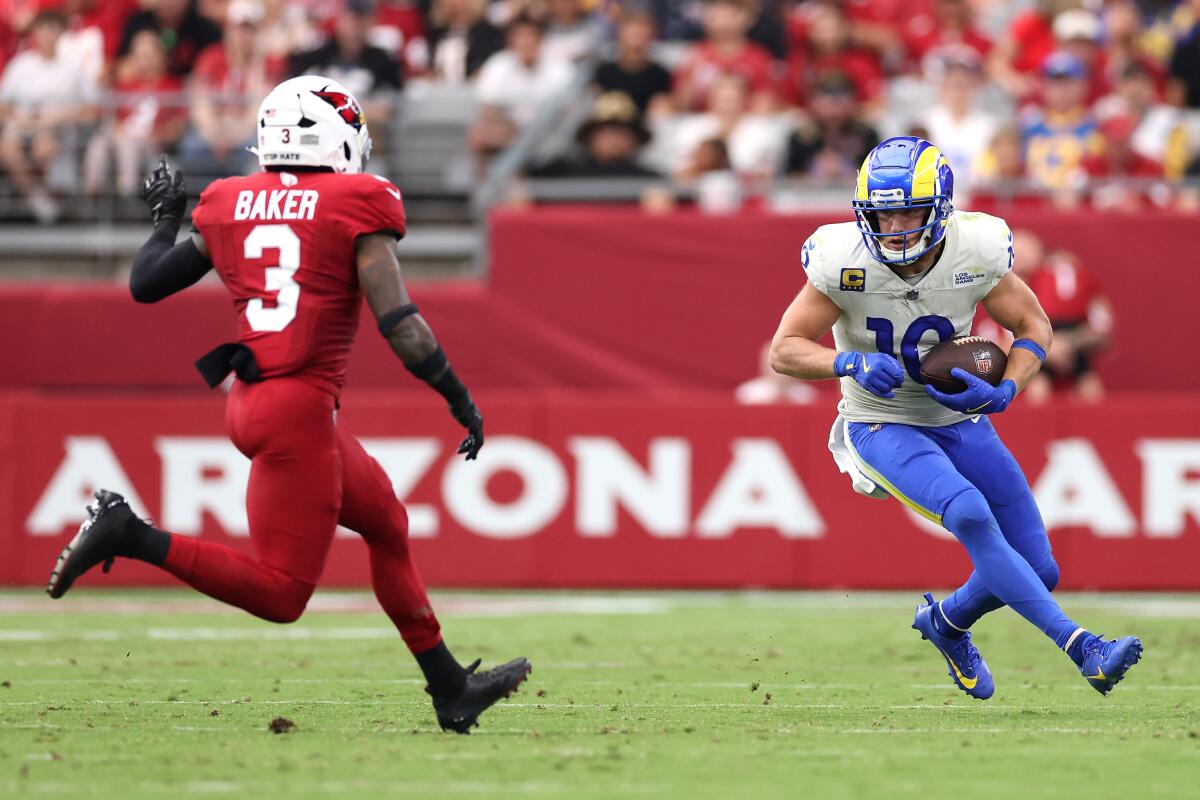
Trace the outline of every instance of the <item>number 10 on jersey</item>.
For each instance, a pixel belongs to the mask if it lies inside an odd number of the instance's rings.
[[[866,317],[866,328],[876,334],[876,351],[899,357],[908,373],[917,383],[923,383],[920,377],[920,360],[918,348],[921,339],[928,331],[936,331],[941,342],[954,337],[954,326],[950,319],[935,315],[928,315],[917,318],[909,325],[902,338],[899,356],[896,352],[894,342],[894,327],[892,321],[886,318]]]

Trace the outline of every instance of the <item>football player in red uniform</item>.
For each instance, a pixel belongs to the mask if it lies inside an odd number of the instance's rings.
[[[253,557],[221,544],[163,532],[138,518],[119,494],[99,491],[79,532],[59,556],[48,585],[50,597],[61,597],[78,577],[99,563],[107,570],[116,556],[153,563],[203,593],[270,621],[287,623],[300,617],[320,578],[338,524],[359,533],[368,544],[374,592],[423,671],[441,728],[467,733],[481,712],[516,689],[532,669],[525,657],[479,673],[477,661],[464,669],[447,648],[408,547],[408,518],[383,469],[337,421],[336,409],[364,294],[380,331],[407,369],[445,397],[452,415],[468,432],[457,452],[473,460],[484,443],[482,416],[405,289],[394,245],[406,232],[406,218],[399,190],[387,180],[361,172],[372,145],[359,104],[341,85],[318,76],[304,76],[281,83],[261,102],[257,152],[263,172],[216,181],[205,190],[192,214],[193,236],[175,245],[187,202],[182,176],[162,162],[142,187],[154,221],[154,232],[135,258],[130,289],[137,302],[155,302],[192,285],[214,267],[233,297],[239,320],[238,342],[221,345],[196,363],[211,387],[236,374],[227,402],[226,423],[230,439],[252,462],[246,500]]]

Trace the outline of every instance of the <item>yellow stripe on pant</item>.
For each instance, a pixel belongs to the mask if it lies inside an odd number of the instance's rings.
[[[855,456],[861,470],[873,481],[880,485],[891,495],[919,515],[939,525],[943,524],[941,515],[928,510],[906,496],[898,490],[855,452]]]

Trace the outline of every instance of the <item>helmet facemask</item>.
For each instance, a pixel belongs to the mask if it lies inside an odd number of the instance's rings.
[[[858,226],[873,257],[890,266],[910,266],[942,240],[940,225],[943,229],[953,205],[949,197],[942,195],[933,198],[912,200],[892,200],[874,199],[866,201],[856,201],[852,203],[857,218]],[[885,233],[881,232],[877,212],[903,208],[928,208],[923,224],[917,228]],[[894,250],[886,246],[886,239],[904,237],[906,245],[902,250]],[[907,246],[908,238],[917,233],[921,235],[912,247]]]

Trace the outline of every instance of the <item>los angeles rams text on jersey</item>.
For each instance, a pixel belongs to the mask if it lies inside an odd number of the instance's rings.
[[[854,222],[823,225],[805,242],[801,257],[809,281],[842,310],[833,330],[837,351],[886,352],[897,358],[906,373],[904,382],[895,392],[895,399],[879,398],[856,383],[852,377],[841,378],[840,415],[849,422],[892,422],[923,426],[945,426],[962,421],[967,416],[940,405],[927,395],[919,378],[921,358],[938,342],[970,333],[977,305],[1012,266],[1012,235],[1004,220],[983,213],[954,211],[947,221],[944,249],[934,266],[912,285],[870,255]]]

